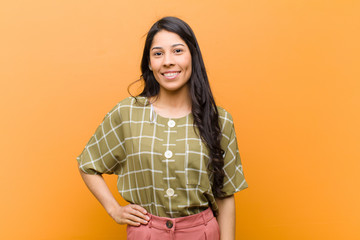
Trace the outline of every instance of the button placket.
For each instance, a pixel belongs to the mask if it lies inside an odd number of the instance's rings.
[[[173,159],[176,149],[176,143],[175,139],[177,138],[176,129],[177,128],[174,128],[177,124],[175,120],[169,119],[165,123],[165,129],[164,129],[168,139],[163,139],[169,144],[167,147],[166,151],[162,154],[167,159],[164,161],[166,170],[164,172],[166,175],[167,182],[164,184],[168,186],[164,188],[165,192],[164,197],[166,197],[170,203],[174,199],[177,195],[175,192],[174,187],[176,187],[173,183],[173,179],[174,179],[172,170],[174,165],[175,159]],[[169,231],[173,232],[175,228],[175,223],[170,220],[165,223],[165,224]],[[175,211],[173,210],[175,209],[171,208],[169,210],[170,212]],[[171,150],[169,150],[169,149],[171,145]],[[172,204],[168,205],[172,207]]]

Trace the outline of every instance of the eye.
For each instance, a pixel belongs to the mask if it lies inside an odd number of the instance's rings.
[[[152,55],[157,56],[161,56],[163,54],[160,52],[156,52]]]
[[[184,51],[181,49],[175,49],[174,52],[176,53],[180,53]]]

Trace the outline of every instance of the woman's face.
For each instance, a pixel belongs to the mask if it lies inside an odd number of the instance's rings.
[[[192,63],[191,54],[189,49],[186,43],[175,33],[161,30],[154,36],[150,50],[150,62],[149,66],[152,71],[155,78],[160,86],[160,91],[164,91],[169,92],[178,91],[182,89],[187,88],[187,83],[190,78],[192,71]]]

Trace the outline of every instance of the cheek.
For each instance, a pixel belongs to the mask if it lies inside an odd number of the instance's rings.
[[[160,64],[162,63],[159,63],[158,59],[156,59],[150,58],[149,63],[150,66],[154,69],[158,69]]]
[[[187,56],[187,57],[183,59],[182,64],[183,68],[187,70],[187,71],[191,71],[192,67],[192,61],[191,56]]]
[[[192,65],[190,61],[190,64],[188,66],[187,71],[190,76],[192,73]]]

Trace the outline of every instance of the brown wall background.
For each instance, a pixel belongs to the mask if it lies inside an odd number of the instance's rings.
[[[248,189],[236,194],[237,210],[237,239],[249,240],[276,239],[360,239],[360,176],[359,124],[360,120],[360,32],[360,1],[348,0],[336,1],[311,0],[197,1],[163,1],[159,0],[117,1],[82,0],[72,1],[3,1],[0,5],[0,107],[1,111],[0,128],[1,173],[0,178],[0,239],[125,239],[125,226],[119,226],[114,222],[86,188],[79,175],[75,158],[81,151],[107,112],[119,101],[128,96],[127,86],[140,76],[139,68],[144,37],[151,24],[163,16],[172,15],[180,17],[189,23],[197,35],[217,103],[231,112],[234,118]],[[106,180],[121,203],[125,204],[116,191],[116,176],[107,176]]]

